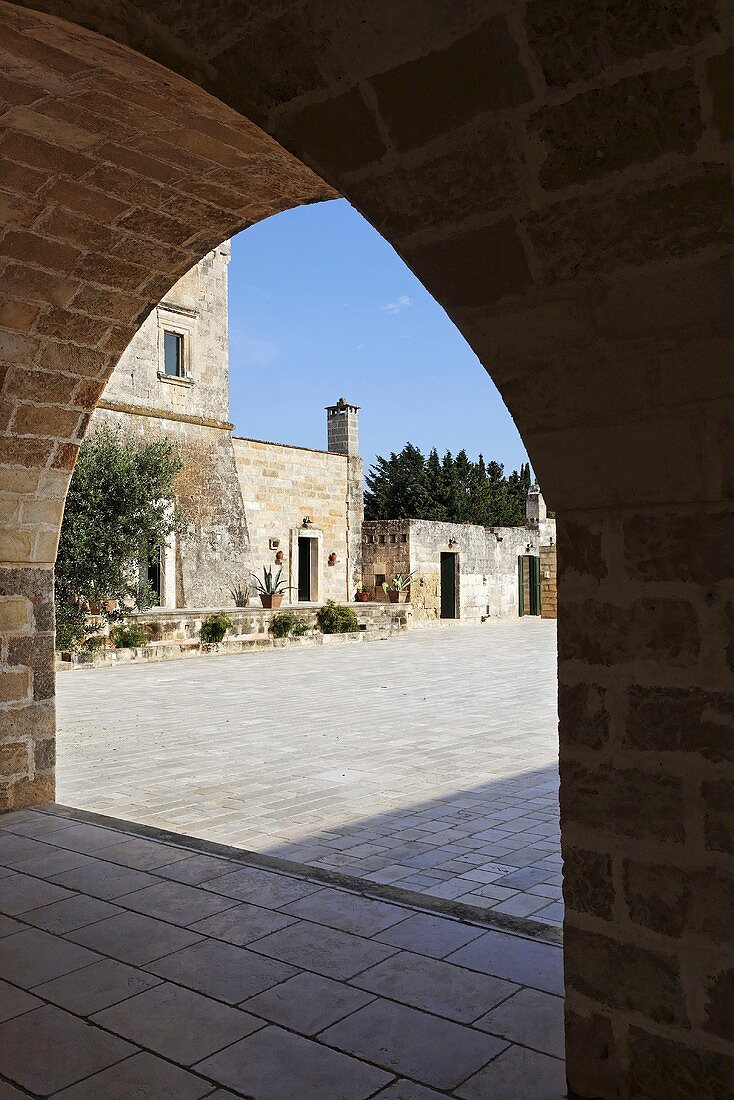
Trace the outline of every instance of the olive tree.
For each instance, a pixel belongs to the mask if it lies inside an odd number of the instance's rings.
[[[88,437],[81,446],[68,493],[60,537],[55,576],[55,590],[58,648],[72,648],[86,637],[85,626],[90,610],[111,600],[138,610],[150,605],[152,592],[140,579],[140,566],[152,551],[162,546],[176,526],[174,482],[183,465],[177,445],[164,436],[145,442],[114,428],[101,427]]]

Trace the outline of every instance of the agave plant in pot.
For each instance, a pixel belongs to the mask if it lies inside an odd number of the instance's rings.
[[[253,573],[251,575],[255,583],[256,590],[260,597],[263,608],[276,608],[280,606],[285,592],[290,590],[292,586],[287,585],[282,579],[282,568],[273,576],[273,567],[263,566],[263,575],[262,579],[257,575]]]
[[[407,574],[399,573],[394,574],[391,583],[383,582],[382,587],[388,598],[391,603],[405,602],[409,599],[411,580],[413,579],[415,571]]]

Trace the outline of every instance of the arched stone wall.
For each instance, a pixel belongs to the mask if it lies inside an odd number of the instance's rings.
[[[562,516],[559,608],[562,820],[565,867],[569,1078],[579,1097],[729,1095],[734,1064],[733,998],[734,934],[732,689],[734,604],[732,301],[732,29],[712,0],[487,4],[478,0],[343,0],[176,2],[172,0],[38,0],[28,7],[0,4],[0,174],[0,315],[3,381],[0,411],[0,624],[0,771],[5,806],[52,796],[53,705],[51,571],[64,496],[78,441],[113,364],[146,312],[183,270],[220,239],[277,209],[329,196],[336,186],[383,232],[452,316],[498,384],[521,430],[552,507]]]

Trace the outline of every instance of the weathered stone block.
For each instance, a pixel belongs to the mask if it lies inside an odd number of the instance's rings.
[[[676,957],[661,954],[595,933],[581,930],[567,923],[564,930],[566,980],[570,988],[608,1006],[641,1012],[656,1022],[688,1027],[688,1019],[680,977],[679,962]]]
[[[525,102],[532,97],[532,88],[519,57],[518,47],[504,19],[497,16],[445,48],[404,63],[372,79],[381,114],[386,121],[398,148],[405,149],[420,145],[485,111],[499,110]]]
[[[50,406],[39,406],[23,405],[18,407],[13,422],[13,430],[21,435],[59,437],[68,438],[73,434],[80,418],[79,412]]]
[[[715,164],[689,172],[679,179],[653,185],[634,184],[599,195],[586,196],[547,206],[527,218],[527,230],[548,280],[576,279],[603,270],[607,272],[626,266],[636,267],[644,263],[680,258],[711,244],[719,246],[734,239],[734,195],[729,172]]]
[[[629,1034],[629,1076],[628,1087],[630,1100],[668,1100],[672,1097],[730,1100],[734,1097],[734,1059],[720,1050],[707,1050],[699,1041],[693,1046],[651,1034],[638,1027],[631,1027]]]
[[[0,777],[11,777],[19,775],[25,776],[29,774],[30,762],[27,742],[19,741],[0,743]]]
[[[9,635],[28,632],[34,627],[33,606],[30,600],[24,597],[0,596],[0,635]]]
[[[645,515],[632,517],[624,523],[625,559],[631,576],[654,580],[677,580],[708,584],[721,578],[734,576],[734,514],[730,511],[715,513],[697,512],[690,514]]]
[[[580,604],[562,603],[559,614],[562,627],[559,633],[559,657],[561,661],[574,660],[586,663],[609,665],[647,660],[668,662],[676,667],[689,667],[695,663],[699,653],[699,629],[695,609],[685,601],[670,599],[641,599],[624,608],[607,603],[587,600]]]
[[[601,1096],[613,1098],[619,1095],[619,1056],[613,1031],[611,1019],[596,1013],[584,1015],[567,1008],[565,1015],[567,1043],[567,1076],[572,1095],[583,1096]]]
[[[705,841],[707,849],[730,854],[734,853],[734,780],[724,778],[718,780],[703,782],[701,794]]]
[[[471,127],[468,135],[464,130],[454,140],[450,148],[412,168],[392,168],[388,173],[356,183],[351,190],[352,202],[369,210],[376,225],[404,235],[422,230],[442,215],[447,220],[458,221],[476,214],[481,215],[507,205],[517,197],[518,185],[512,170],[512,157],[507,138],[497,126],[484,121],[481,125]]]
[[[449,310],[461,306],[489,305],[507,296],[520,293],[533,284],[523,244],[512,221],[507,219],[497,223],[453,235],[448,239],[406,249],[406,258],[419,278],[430,279],[432,290],[439,302]]]
[[[566,904],[570,910],[595,916],[608,921],[612,918],[615,893],[612,876],[612,860],[608,854],[566,846],[563,853],[564,861],[564,895]]]
[[[722,54],[708,59],[707,66],[708,83],[711,90],[713,101],[713,119],[721,136],[726,142],[734,137],[734,46]]]
[[[568,747],[581,746],[586,748],[601,749],[607,743],[609,735],[609,717],[606,705],[606,690],[597,684],[568,684],[561,682],[559,686],[559,694],[560,736],[564,745]]]
[[[32,681],[32,673],[29,667],[6,667],[0,668],[0,703],[10,703],[19,702],[29,699]]]
[[[555,0],[551,5],[543,0],[532,0],[527,9],[528,29],[531,47],[535,50],[549,84],[564,86],[575,81],[597,79],[603,69],[631,58],[643,57],[647,53],[695,43],[719,29],[715,0],[679,0],[674,4],[659,0],[630,4],[605,0]]]
[[[628,716],[622,742],[629,748],[638,751],[681,753],[694,753],[712,761],[734,763],[734,693],[715,693],[693,688],[665,688],[633,686],[628,690]]]
[[[624,864],[624,894],[630,918],[636,923],[663,935],[678,937],[686,934],[705,938],[717,944],[734,944],[734,929],[731,922],[731,915],[734,902],[734,876],[725,874],[714,866],[695,869],[627,860]]]
[[[386,150],[376,123],[357,88],[326,102],[311,105],[286,117],[277,127],[277,137],[298,156],[304,156],[307,149],[308,160],[327,171],[332,171],[338,164],[341,169],[355,169],[380,158]]]
[[[684,802],[681,782],[676,777],[648,773],[634,769],[618,769],[604,763],[593,769],[567,760],[562,769],[561,798],[561,812],[567,823],[573,823],[597,831],[644,839],[652,837],[666,841],[681,842],[685,839]]]
[[[547,153],[539,172],[541,185],[550,190],[598,177],[636,162],[644,162],[673,151],[689,153],[694,149],[702,128],[697,86],[689,69],[663,70],[633,76],[578,95],[569,101],[540,112],[531,119],[531,127]]]
[[[53,774],[43,773],[36,775],[32,778],[13,778],[6,780],[0,779],[0,810],[11,810],[53,801],[55,797],[55,780]]]

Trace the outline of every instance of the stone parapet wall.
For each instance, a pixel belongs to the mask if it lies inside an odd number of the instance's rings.
[[[284,603],[279,609],[266,609],[256,605],[245,608],[228,606],[199,609],[153,609],[128,616],[150,632],[152,639],[166,641],[186,641],[198,638],[202,623],[209,615],[223,611],[232,622],[234,636],[267,634],[273,617],[283,610],[292,610],[313,628],[317,629],[316,618],[318,608],[311,605],[297,605],[289,606]],[[355,612],[360,629],[369,632],[376,630],[409,628],[412,620],[412,608],[408,603],[402,605],[362,603],[349,604]]]

